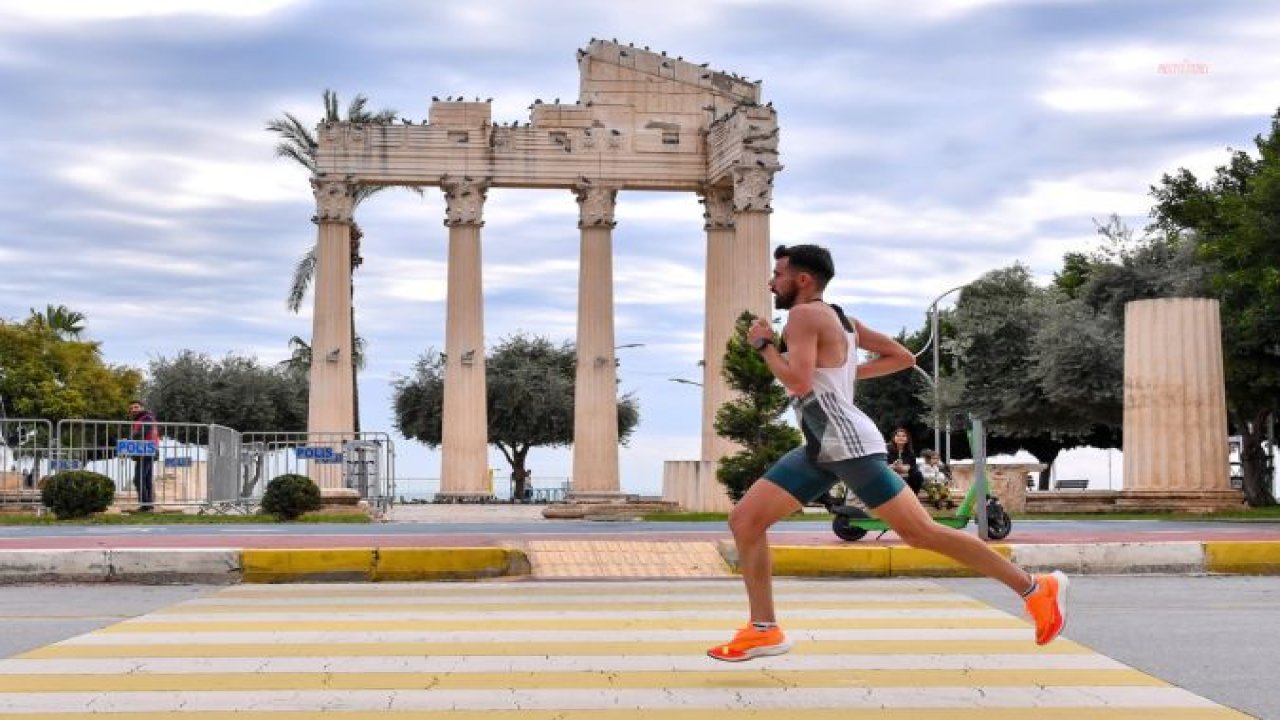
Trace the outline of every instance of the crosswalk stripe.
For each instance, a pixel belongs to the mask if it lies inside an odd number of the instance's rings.
[[[452,620],[446,619],[425,620],[353,619],[346,615],[342,619],[294,621],[283,619],[252,621],[171,622],[151,619],[145,622],[127,621],[98,632],[118,634],[169,632],[196,634],[245,631],[388,630],[430,631],[435,630],[522,630],[531,628],[532,620],[520,618]],[[796,630],[822,628],[844,629],[861,628],[957,628],[966,627],[997,628],[1026,627],[1023,621],[996,613],[954,615],[950,617],[843,617],[823,618],[799,617],[788,619],[787,628]],[[563,618],[538,620],[539,627],[586,630],[709,629],[729,629],[734,621],[743,620],[740,614],[707,619],[625,616],[621,617]]]
[[[299,657],[319,655],[358,656],[394,656],[417,655],[430,656],[485,655],[509,656],[526,655],[589,655],[596,656],[689,654],[702,658],[709,646],[727,637],[722,631],[713,641],[636,643],[632,642],[558,643],[550,642],[507,645],[486,642],[462,643],[363,643],[341,644],[315,643],[237,644],[192,643],[192,637],[186,637],[184,643],[144,645],[54,645],[24,653],[20,659],[126,657],[147,658],[174,657]],[[913,654],[1091,654],[1086,648],[1061,639],[1044,648],[1031,644],[1029,634],[1018,640],[959,640],[951,641],[907,640],[815,642],[799,645],[791,652],[802,655],[876,654],[880,655]]]
[[[49,674],[84,675],[194,673],[404,673],[479,672],[504,673],[573,672],[704,671],[712,661],[705,657],[691,654],[673,655],[601,657],[597,656],[384,656],[356,657],[333,655],[273,658],[249,657],[191,657],[148,660],[139,657],[86,659],[0,659],[0,675]],[[1122,663],[1100,655],[931,654],[869,655],[804,655],[790,654],[770,660],[770,670],[1033,670],[1037,669],[1074,670],[1128,670]],[[724,663],[715,665],[718,672],[758,672],[759,668],[747,663]]]
[[[972,707],[891,707],[887,708],[845,707],[816,708],[644,709],[458,710],[378,710],[377,719],[382,720],[736,720],[743,718],[754,720],[919,720],[924,716],[932,720],[1026,720],[1029,712],[1027,707],[1000,707],[988,705]],[[200,711],[199,720],[368,720],[368,714],[361,711],[287,711],[234,710],[230,711]],[[1038,707],[1033,710],[1035,720],[1151,720],[1154,708],[1146,707],[1109,707],[1095,706],[1083,711],[1074,707]],[[1160,707],[1159,720],[1248,720],[1247,716],[1224,707]],[[34,713],[5,713],[4,720],[103,720],[103,715],[95,712],[38,712]],[[124,712],[112,713],[110,720],[170,720],[178,715],[167,712]]]
[[[90,675],[0,675],[0,693],[78,692],[193,691],[216,687],[219,691],[263,690],[480,690],[496,687],[524,690],[551,689],[576,690],[746,688],[819,688],[968,687],[974,685],[986,687],[1066,687],[1165,686],[1164,682],[1130,669],[1109,670],[1041,668],[1037,669],[961,670],[932,669],[926,673],[907,674],[898,669],[782,670],[771,668],[767,674],[715,670],[693,671],[578,671],[574,672],[542,671],[517,673],[471,672],[281,673],[130,673],[118,676]]]
[[[264,613],[241,610],[233,613],[155,613],[123,622],[127,626],[184,624],[194,628],[206,624],[251,623],[260,622],[297,624],[314,621],[315,616],[336,616],[345,621],[424,621],[447,620],[451,622],[568,622],[604,620],[614,624],[620,617],[629,620],[684,621],[703,618],[731,621],[742,620],[747,608],[639,609],[624,605],[618,608],[597,606],[589,609],[536,609],[506,608],[486,612],[460,606],[456,609],[430,609],[410,611],[370,609],[337,613],[300,609],[292,613]],[[789,623],[834,620],[887,620],[1006,619],[1008,614],[990,607],[975,604],[971,607],[944,607],[924,608],[902,607],[850,607],[846,609],[820,609],[788,608]]]
[[[403,631],[397,630],[369,631],[225,632],[199,637],[202,645],[225,644],[280,644],[285,643],[344,644],[393,643],[498,643],[515,647],[547,642],[559,643],[574,642],[586,644],[603,642],[641,644],[652,642],[677,642],[692,641],[712,643],[723,641],[728,625],[713,629],[701,630],[654,629],[650,630],[565,630],[526,629],[497,631],[486,630]],[[998,628],[957,627],[891,628],[880,627],[849,629],[826,628],[800,629],[788,626],[787,635],[796,641],[811,642],[886,640],[1024,640],[1032,636],[1029,626]],[[92,632],[63,641],[58,645],[157,644],[191,644],[191,636],[174,633],[130,633]]]
[[[549,709],[687,708],[728,709],[831,707],[856,708],[897,707],[901,708],[978,707],[986,704],[1021,707],[1026,712],[1037,712],[1044,706],[1072,707],[1084,709],[1119,705],[1160,709],[1172,707],[1211,708],[1213,703],[1180,688],[1159,686],[1099,687],[975,686],[959,687],[906,687],[880,688],[806,688],[800,693],[777,688],[686,688],[676,692],[655,692],[651,689],[515,689],[496,692],[491,688],[471,690],[280,690],[155,692],[151,691],[34,693],[0,693],[0,711],[35,712],[91,707],[98,712],[190,712],[244,710],[294,710],[320,707],[333,711],[427,710],[443,708],[477,710]]]
[[[984,705],[975,707],[901,707],[879,708],[851,707],[760,709],[653,709],[450,710],[379,710],[376,718],[383,720],[735,720],[743,718],[754,720],[919,720],[924,716],[932,720],[1027,720],[1028,708]],[[236,710],[232,711],[200,711],[199,720],[368,720],[368,714],[361,711],[268,711]],[[1033,710],[1036,720],[1151,720],[1153,707],[1110,707],[1094,706],[1084,711],[1073,707],[1038,707]],[[1163,707],[1158,709],[1160,720],[1248,720],[1247,716],[1224,707]],[[103,720],[102,714],[85,712],[5,713],[5,720]],[[170,720],[177,715],[162,711],[154,713],[125,711],[111,714],[110,720]]]
[[[578,597],[576,602],[562,597],[507,598],[499,602],[479,600],[463,603],[452,600],[445,602],[438,598],[413,601],[397,598],[370,598],[344,603],[325,602],[318,598],[301,601],[262,600],[215,603],[211,601],[189,602],[152,613],[157,616],[243,613],[250,609],[256,614],[267,614],[385,612],[456,612],[474,611],[478,608],[492,608],[496,611],[508,608],[517,603],[524,607],[577,612],[589,611],[599,607],[599,598]],[[837,599],[821,600],[789,598],[783,599],[789,611],[806,610],[847,610],[892,608],[909,609],[987,608],[984,604],[965,597],[942,597],[925,600],[913,599],[908,596],[879,595],[870,598],[863,596],[854,601]],[[611,602],[609,609],[615,612],[631,610],[673,611],[706,610],[731,606],[741,613],[747,606],[744,597],[716,596],[696,600],[636,602]]]

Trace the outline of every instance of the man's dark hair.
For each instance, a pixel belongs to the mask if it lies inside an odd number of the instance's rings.
[[[804,244],[791,246],[779,245],[774,252],[774,260],[787,258],[789,266],[798,271],[807,272],[813,276],[817,282],[819,289],[824,289],[828,283],[835,275],[834,263],[830,252],[825,248],[810,244]]]
[[[145,408],[145,402],[144,404],[141,400],[135,399],[133,399],[129,401],[128,405],[131,405],[136,404],[141,406]]]

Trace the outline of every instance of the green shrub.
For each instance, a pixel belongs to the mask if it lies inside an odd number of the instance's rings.
[[[53,511],[57,519],[65,519],[78,518],[105,511],[112,503],[115,493],[115,486],[111,479],[99,473],[82,470],[62,471],[42,481],[41,494],[41,503]]]
[[[294,520],[306,512],[319,510],[322,505],[320,490],[311,479],[306,476],[295,474],[286,474],[275,477],[269,482],[262,501],[262,510],[283,520]]]

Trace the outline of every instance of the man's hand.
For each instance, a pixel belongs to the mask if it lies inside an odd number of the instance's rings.
[[[771,323],[767,320],[763,318],[756,318],[749,328],[747,334],[748,342],[753,343],[757,340],[764,339],[774,340],[774,332]]]

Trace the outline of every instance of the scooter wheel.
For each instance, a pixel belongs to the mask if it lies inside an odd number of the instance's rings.
[[[988,536],[990,539],[999,540],[1003,539],[1011,533],[1012,527],[1012,521],[1010,517],[1003,507],[997,503],[988,504]]]
[[[842,540],[851,542],[859,540],[866,535],[867,530],[852,524],[854,518],[838,514],[833,517],[832,526],[833,533]]]

